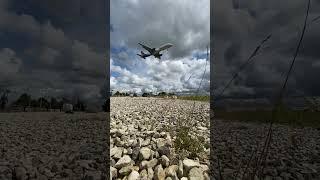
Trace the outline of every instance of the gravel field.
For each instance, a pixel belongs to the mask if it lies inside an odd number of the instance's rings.
[[[269,151],[269,155],[266,161],[265,168],[260,173],[262,177],[255,177],[255,179],[278,180],[297,179],[301,180],[306,179],[320,179],[320,137],[319,130],[312,128],[291,128],[287,126],[279,125],[274,125],[273,131],[272,142]],[[212,126],[213,133],[211,138],[213,147],[213,162],[218,162],[218,154],[219,157],[221,173],[224,179],[233,179],[236,175],[239,179],[242,177],[253,151],[257,149],[257,144],[262,148],[266,135],[267,124],[244,123],[232,121],[214,120],[214,124]],[[218,169],[218,163],[212,163],[213,167],[213,173],[216,178],[220,177]],[[257,153],[254,153],[255,154],[252,159],[252,163],[245,172],[252,172],[253,167],[255,167],[254,163]],[[244,179],[249,179],[246,175]]]
[[[223,179],[241,179],[242,176],[247,179],[243,172],[251,172],[255,164],[246,166],[250,159],[254,163],[257,152],[251,156],[257,145],[262,146],[266,133],[266,126],[262,124],[217,120],[211,125],[212,136],[211,140],[212,146],[211,151],[207,147],[202,154],[197,154],[198,158],[187,158],[179,159],[174,146],[175,132],[168,130],[168,127],[177,127],[177,120],[186,120],[192,128],[191,135],[197,134],[205,138],[205,143],[210,143],[209,103],[203,102],[196,102],[192,111],[194,101],[149,98],[111,97],[111,108],[110,137],[107,137],[108,113],[83,113],[67,114],[58,112],[20,113],[0,113],[0,179],[16,179],[20,180],[33,179],[107,179],[107,168],[110,168],[110,174],[115,179],[125,179],[129,180],[140,179],[209,179],[209,173],[212,179],[220,179],[219,167]],[[320,134],[318,129],[310,128],[293,128],[282,125],[274,125],[271,147],[265,166],[261,173],[261,179],[272,180],[301,179],[320,179]],[[110,157],[108,155],[108,138],[110,138]],[[213,154],[211,164],[209,162],[209,152]],[[191,121],[187,121],[189,117],[194,117]],[[110,167],[107,161],[110,158]],[[254,179],[260,179],[257,175]],[[214,168],[208,169],[210,165]]]
[[[99,113],[95,114],[83,113],[67,114],[59,112],[43,112],[35,113],[27,112],[25,113],[0,113],[0,179],[6,180],[15,179],[19,180],[34,179],[106,179],[108,154],[107,151],[107,128],[106,113]]]
[[[111,126],[110,153],[111,163],[110,172],[113,179],[126,179],[130,180],[141,179],[156,179],[160,180],[181,179],[209,179],[208,173],[209,161],[209,149],[205,149],[204,154],[199,154],[199,157],[192,159],[188,158],[178,159],[174,146],[175,135],[165,130],[167,126],[175,127],[178,120],[185,120],[192,115],[190,113],[193,106],[193,101],[189,101],[158,98],[126,97],[111,97]],[[209,129],[209,102],[196,102],[193,120],[190,125],[195,128],[189,133],[204,136],[205,141],[209,144],[209,138],[210,134]]]

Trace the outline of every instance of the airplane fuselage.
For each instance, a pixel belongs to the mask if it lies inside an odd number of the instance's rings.
[[[156,51],[155,55],[156,53],[160,53],[160,52],[169,48],[173,46],[172,44],[168,43],[163,45],[159,48],[158,48],[154,51]]]
[[[152,55],[159,59],[161,58],[162,54],[160,54],[160,52],[169,48],[173,46],[173,44],[169,43],[167,43],[158,48],[150,48],[139,43],[141,46],[147,50],[148,50],[149,54],[144,54],[141,50],[141,55],[137,54],[138,55],[143,58],[146,59],[144,58]]]

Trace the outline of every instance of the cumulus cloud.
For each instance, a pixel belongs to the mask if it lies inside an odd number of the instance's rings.
[[[138,73],[134,73],[126,69],[119,66],[114,65],[114,61],[115,60],[111,59],[111,72],[119,74],[115,77],[111,77],[110,82],[111,89],[115,91],[134,92],[139,93],[146,92],[150,92],[157,93],[163,91],[179,93],[184,92],[191,92],[195,93],[199,86],[203,75],[206,61],[206,59],[200,59],[196,60],[188,57],[172,61],[168,60],[160,61],[154,58],[146,59],[145,70],[141,71]],[[209,67],[209,63],[207,63],[207,67],[206,73],[202,82],[201,89],[200,93],[204,93],[209,92],[210,76]]]
[[[157,93],[163,91],[179,93],[190,92],[196,92],[200,84],[206,63],[206,48],[209,44],[210,40],[210,21],[209,0],[191,1],[171,1],[167,0],[159,2],[146,0],[120,1],[113,0],[111,2],[111,22],[112,26],[111,37],[111,58],[110,63],[111,73],[110,86],[115,91],[129,91],[138,93],[149,92]],[[145,59],[139,58],[136,54],[145,50],[138,45],[139,42],[151,47],[156,48],[165,43],[172,43],[175,45],[166,51],[163,51],[161,61],[151,56]],[[200,93],[209,93],[210,70],[210,63],[208,62],[205,76],[201,86]]]

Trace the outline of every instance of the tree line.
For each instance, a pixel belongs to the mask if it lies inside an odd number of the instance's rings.
[[[52,97],[48,99],[43,97],[41,97],[37,99],[33,99],[30,94],[24,93],[23,94],[19,96],[17,100],[16,100],[10,105],[13,106],[18,106],[22,107],[25,112],[26,108],[30,107],[31,108],[42,108],[47,109],[48,112],[50,108],[51,109],[58,109],[62,112],[63,105],[64,103],[68,103],[73,104],[74,110],[77,111],[85,111],[86,107],[86,104],[79,98],[78,97],[75,103],[70,103],[71,101],[70,100],[66,98],[62,98],[61,100],[57,100],[56,98]],[[8,93],[10,93],[6,91],[1,94],[0,101],[0,109],[3,110],[8,106]]]
[[[161,96],[159,97],[168,96],[172,96],[176,95],[174,93],[160,92],[156,95],[152,94],[154,93],[147,92],[145,92],[140,96],[145,97],[150,97]],[[121,97],[129,96],[138,97],[137,93],[130,94],[126,92],[121,92],[117,91],[117,92],[112,95],[112,96]]]

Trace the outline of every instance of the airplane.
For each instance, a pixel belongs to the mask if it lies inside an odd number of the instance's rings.
[[[151,48],[140,43],[137,43],[140,45],[149,52],[149,54],[145,54],[142,50],[141,53],[142,54],[136,54],[139,56],[144,59],[147,57],[152,56],[152,55],[157,58],[160,59],[161,59],[162,54],[159,53],[162,51],[168,49],[174,45],[170,43],[168,43],[163,45],[159,48]]]

